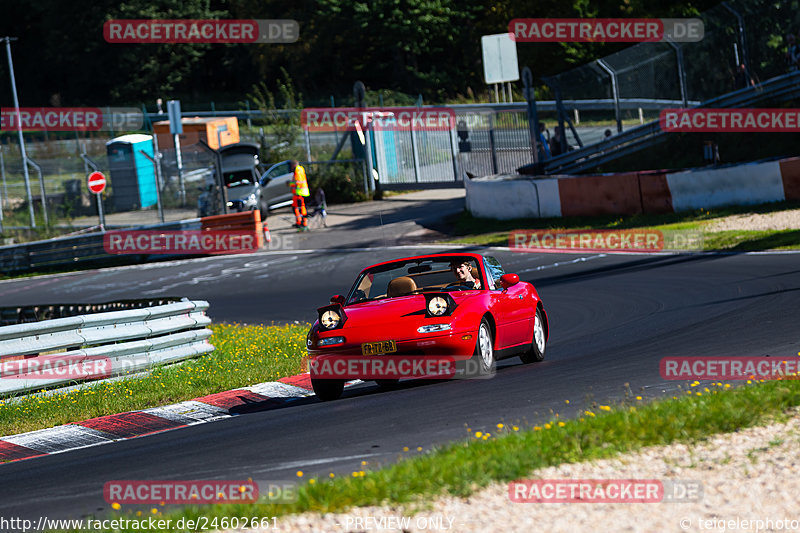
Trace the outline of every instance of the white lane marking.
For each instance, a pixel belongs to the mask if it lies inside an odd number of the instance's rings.
[[[272,261],[268,260],[250,261],[238,266],[233,266],[220,270],[216,270],[212,273],[196,276],[191,279],[184,280],[165,285],[160,285],[156,288],[141,292],[145,295],[152,294],[158,294],[174,288],[186,285],[197,285],[206,282],[239,277],[241,273],[248,272],[252,270],[260,270],[268,267],[296,261],[298,259],[297,255],[286,258]],[[145,281],[149,285],[154,285],[164,281],[173,279],[173,275]]]
[[[578,263],[600,258],[606,257],[606,254],[601,254],[592,256],[585,257],[581,257],[568,261],[558,262],[550,264],[542,265],[530,268],[517,271],[518,274],[529,272],[538,271],[550,268],[554,268],[565,265]]]
[[[324,464],[356,459],[361,459],[363,458],[384,455],[383,451],[382,453],[361,454],[357,455],[334,457],[312,460],[298,461],[286,463],[260,470],[265,472],[277,470],[285,468],[292,468]]]

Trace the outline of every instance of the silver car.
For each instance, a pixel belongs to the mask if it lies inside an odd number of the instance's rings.
[[[289,184],[293,179],[293,173],[290,167],[291,161],[287,160],[273,165],[263,174],[260,180],[260,206],[262,218],[266,216],[269,210],[275,209],[292,204],[292,191]]]

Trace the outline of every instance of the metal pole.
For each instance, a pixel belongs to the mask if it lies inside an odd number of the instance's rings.
[[[49,226],[49,221],[47,205],[47,200],[42,170],[41,166],[39,165],[31,159],[27,159],[27,163],[34,167],[37,170],[39,178],[41,200],[44,217],[45,227]]]
[[[312,161],[311,157],[310,146],[310,136],[308,128],[304,128],[305,147],[306,149],[307,161],[311,162]]]
[[[416,133],[415,128],[411,128],[410,135],[411,133],[411,140],[412,156],[414,171],[415,182],[418,183],[420,175],[419,161],[419,157],[416,138]]]
[[[524,93],[527,103],[527,114],[531,147],[534,164],[538,162],[538,115],[535,97],[535,90],[533,86],[533,78],[531,68],[525,67],[522,74],[524,89]]]
[[[179,134],[174,134],[173,138],[175,147],[177,167],[177,171],[179,180],[180,196],[181,206],[185,208],[185,204],[186,196],[185,187],[182,170],[182,158],[179,138]]]
[[[222,204],[222,213],[227,215],[227,192],[224,185],[224,179],[222,173],[222,158],[220,152],[211,148],[205,140],[200,139],[198,144],[205,149],[215,155],[215,161],[217,180],[217,187],[219,192],[219,196]]]
[[[620,102],[616,72],[602,59],[598,59],[597,62],[611,77],[612,87],[615,109],[615,117],[617,124],[618,133],[622,133]]]
[[[744,25],[744,19],[741,14],[729,5],[728,2],[722,2],[722,6],[732,13],[737,18],[738,26],[738,30],[740,38],[742,50],[741,57],[742,64],[745,66],[745,72],[748,88],[750,85],[751,76],[748,56],[747,51],[746,37]],[[738,69],[738,64],[736,66]]]
[[[162,223],[165,222],[163,209],[161,200],[160,187],[160,172],[158,166],[159,166],[157,161],[159,153],[156,157],[152,157],[143,150],[139,149],[140,153],[154,164],[154,168],[156,183],[157,205],[159,218]]]
[[[99,166],[94,162],[90,159],[86,153],[85,143],[82,147],[82,152],[80,156],[84,161],[86,177],[88,178],[89,172],[89,168],[92,168],[93,171],[99,171]],[[105,225],[104,214],[103,210],[102,203],[101,193],[97,193],[96,198],[98,209],[99,220],[102,231],[105,231]]]
[[[2,205],[0,207],[7,207],[8,201],[8,195],[5,169],[3,152],[0,146],[0,175],[2,175],[3,193]]]
[[[27,157],[22,129],[18,97],[16,87],[15,77],[11,52],[10,42],[18,38],[8,37],[3,38],[6,44],[7,57],[9,65],[10,76],[14,106],[16,115],[17,128],[21,154],[24,178],[29,210],[30,222],[32,228],[36,227],[33,205],[33,201],[30,183],[30,179],[26,163]]]
[[[339,139],[338,132],[338,126],[337,128],[335,121],[334,123],[334,133],[336,141],[337,146],[338,144]],[[331,105],[331,109],[335,108],[335,102],[334,97],[332,94],[330,97]],[[331,158],[335,160],[335,157]],[[345,134],[346,136],[346,132],[345,130]]]
[[[498,174],[498,169],[497,158],[495,142],[494,133],[494,111],[489,116],[489,138],[492,162],[493,174]]]
[[[5,198],[7,195],[7,189],[4,195],[0,194],[0,234],[3,233],[3,210],[5,203]],[[4,189],[5,187],[5,172],[3,156],[2,151],[2,147],[0,147],[0,173],[2,174],[2,178]]]
[[[459,166],[457,157],[459,153],[456,138],[455,125],[451,125],[451,128],[449,132],[450,138],[451,149],[453,169],[454,173],[454,181],[459,181],[460,175],[459,170]]]
[[[683,50],[681,46],[679,46],[671,40],[667,39],[667,42],[675,49],[676,53],[677,62],[681,95],[684,109],[688,107],[688,99],[686,83],[685,68]]]
[[[101,231],[105,231],[105,223],[103,206],[102,197],[102,193],[97,193],[96,198],[98,209],[99,220]]]

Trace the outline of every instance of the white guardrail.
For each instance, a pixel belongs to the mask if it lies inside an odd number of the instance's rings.
[[[118,376],[151,368],[155,365],[179,361],[212,352],[215,348],[207,341],[213,332],[205,327],[212,322],[205,312],[209,306],[209,302],[184,300],[179,302],[138,309],[91,314],[0,327],[0,394],[30,391],[94,379]]]

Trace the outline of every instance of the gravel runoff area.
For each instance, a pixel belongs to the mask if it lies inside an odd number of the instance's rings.
[[[462,533],[545,531],[549,533],[600,532],[663,532],[706,531],[711,532],[800,531],[800,410],[795,410],[787,422],[745,429],[735,433],[714,435],[704,442],[645,448],[639,452],[591,462],[562,465],[534,471],[525,479],[618,480],[661,480],[665,486],[700,488],[695,494],[678,503],[517,503],[510,500],[508,483],[494,483],[466,498],[446,496],[427,501],[421,512],[394,506],[357,508],[341,514],[304,514],[278,518],[276,531],[285,532],[354,532],[381,531],[406,532],[443,531]]]
[[[761,214],[751,213],[732,215],[719,219],[706,225],[703,229],[708,232],[717,232],[731,230],[775,230],[800,229],[800,209],[791,209],[782,211]]]

